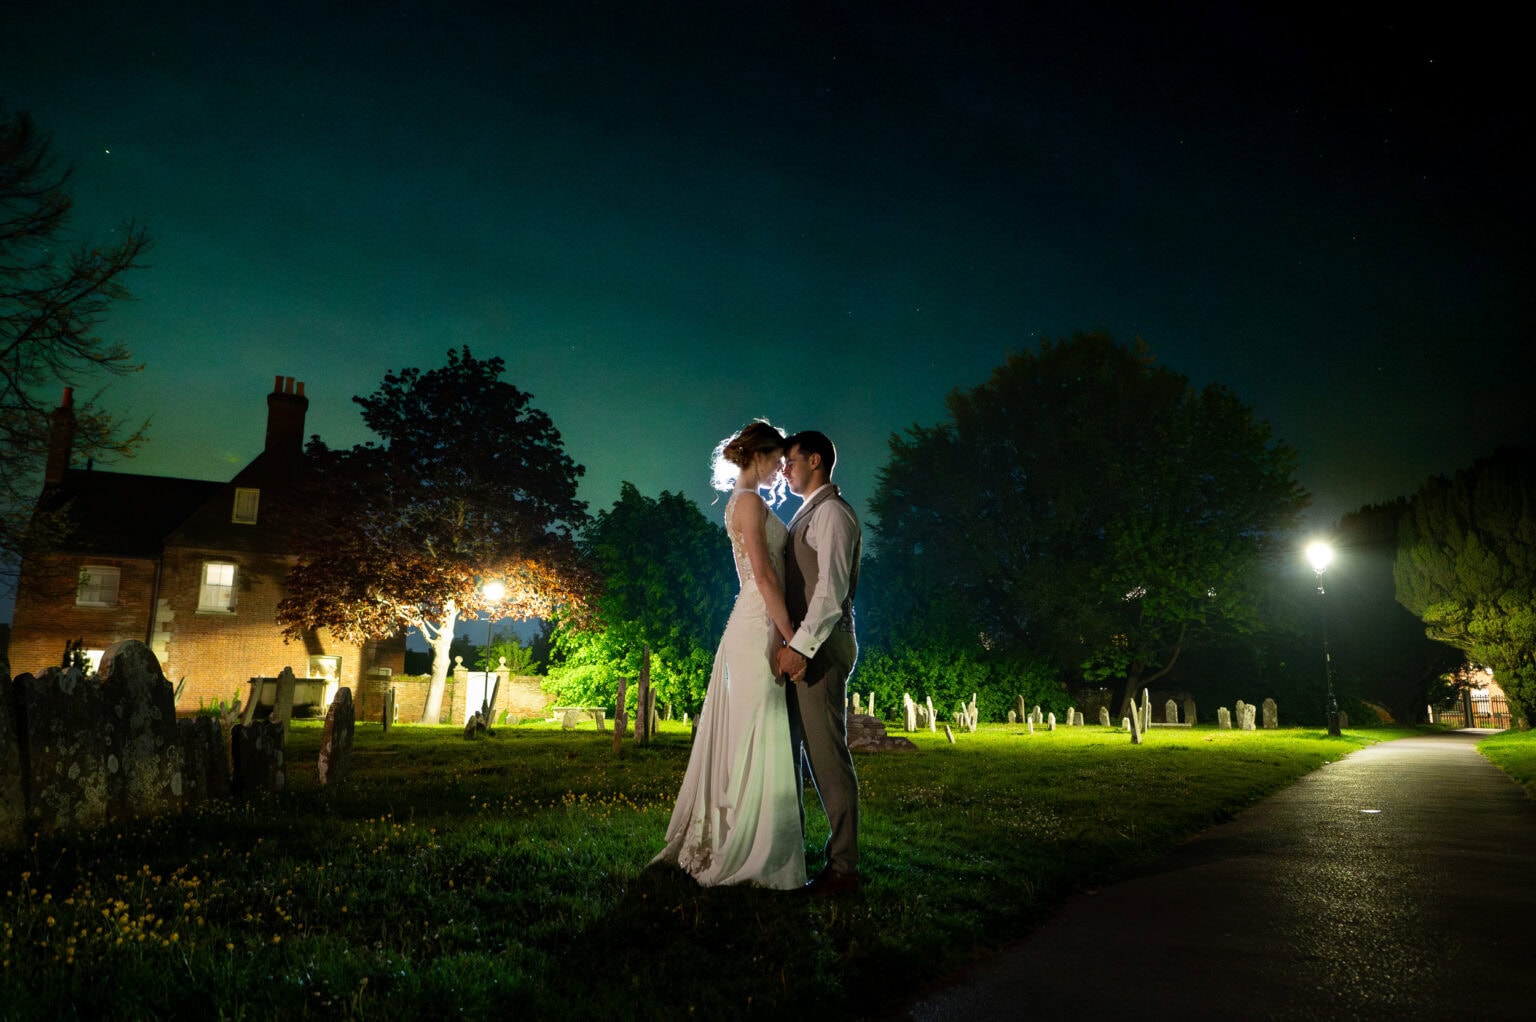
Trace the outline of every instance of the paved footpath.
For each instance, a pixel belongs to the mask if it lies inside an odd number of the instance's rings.
[[[1474,749],[1478,733],[1451,733],[1382,742],[1326,766],[1182,846],[1139,876],[1072,900],[1039,931],[921,994],[898,1016],[924,1022],[993,1019],[1536,1019],[1536,802]]]

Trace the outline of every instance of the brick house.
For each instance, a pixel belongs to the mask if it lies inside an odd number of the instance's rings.
[[[70,390],[52,416],[50,451],[39,508],[70,507],[72,534],[51,556],[22,564],[10,642],[12,671],[34,671],[60,663],[68,644],[78,639],[94,662],[112,642],[141,639],[153,649],[172,683],[187,679],[177,710],[185,712],[238,693],[244,700],[251,676],[273,677],[289,666],[298,677],[326,677],[360,692],[364,680],[403,670],[404,639],[357,644],[338,641],[323,629],[286,643],[274,616],[285,576],[294,559],[288,552],[289,518],[283,500],[299,480],[307,406],[303,383],[279,376],[269,396],[265,449],[227,483],[100,471],[69,466],[74,420]]]

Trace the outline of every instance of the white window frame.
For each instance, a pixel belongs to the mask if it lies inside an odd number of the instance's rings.
[[[236,584],[239,576],[236,563],[225,561],[204,561],[201,569],[198,605],[198,611],[209,613],[234,613],[236,604]],[[227,576],[227,582],[223,577],[210,582],[213,575]]]
[[[116,607],[119,603],[121,573],[119,568],[110,566],[86,564],[81,567],[75,605],[85,607]],[[109,578],[111,582],[109,595],[104,584]],[[99,583],[88,588],[88,584],[93,578]]]
[[[241,524],[257,524],[260,490],[256,488],[242,488],[235,489],[231,519],[232,523]]]

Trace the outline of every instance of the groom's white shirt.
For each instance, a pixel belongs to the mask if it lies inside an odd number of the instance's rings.
[[[818,513],[806,524],[805,541],[817,554],[818,582],[809,602],[804,620],[788,645],[809,659],[815,656],[842,616],[842,605],[847,596],[853,567],[851,559],[858,535],[858,525],[845,504],[839,500],[824,502]],[[791,530],[819,492],[833,484],[827,483],[805,495],[800,507],[790,521]]]

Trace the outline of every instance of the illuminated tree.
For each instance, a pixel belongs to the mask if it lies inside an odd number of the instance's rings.
[[[1413,497],[1401,524],[1394,573],[1398,601],[1421,619],[1430,638],[1462,649],[1473,662],[1492,669],[1515,711],[1529,724],[1536,712],[1536,449],[1504,449],[1449,478],[1437,477],[1426,483]]]
[[[560,606],[580,606],[587,588],[573,534],[585,522],[585,505],[576,498],[576,482],[583,469],[563,453],[560,435],[547,415],[530,405],[530,395],[501,380],[502,359],[476,360],[466,348],[449,354],[446,368],[389,373],[373,396],[355,398],[370,429],[383,440],[342,451],[329,449],[316,438],[308,446],[303,526],[295,531],[297,564],[289,573],[277,616],[291,638],[323,625],[346,640],[381,637],[414,627],[427,639],[435,654],[423,722],[439,721],[454,626],[461,616],[489,612],[511,619],[549,618]],[[481,587],[492,580],[505,584],[505,596],[488,602]]]
[[[1103,335],[1082,335],[1009,357],[982,386],[949,395],[947,421],[895,436],[873,500],[876,561],[906,606],[886,609],[888,627],[920,635],[926,607],[936,602],[960,612],[975,644],[1011,653],[1044,652],[1090,681],[1121,680],[1128,695],[1172,668],[1185,648],[1220,631],[1243,631],[1256,627],[1256,569],[1277,553],[1279,535],[1293,526],[1307,498],[1293,478],[1295,455],[1225,387],[1192,388],[1185,377],[1154,365],[1143,344],[1127,350]]]
[[[140,369],[124,345],[106,342],[95,332],[111,303],[130,297],[120,278],[139,263],[149,244],[143,231],[130,222],[117,229],[114,245],[101,247],[73,239],[68,228],[72,209],[68,169],[58,170],[49,152],[50,142],[24,113],[10,114],[0,106],[0,562],[9,583],[23,553],[42,553],[68,529],[67,507],[33,514],[50,445],[50,411],[57,407],[62,386],[78,386],[104,375],[122,375]],[[88,400],[74,405],[72,453],[99,459],[130,454],[142,439],[142,429],[129,428]]]
[[[651,653],[652,679],[662,701],[676,701],[693,710],[702,702],[715,652],[737,589],[730,544],[723,527],[704,517],[697,505],[680,494],[664,492],[656,499],[647,498],[626,481],[614,506],[598,515],[583,536],[583,550],[602,583],[588,622],[579,627],[567,625],[557,630],[554,646],[563,663],[549,673],[562,698],[607,701],[619,676],[634,677],[647,650]]]

